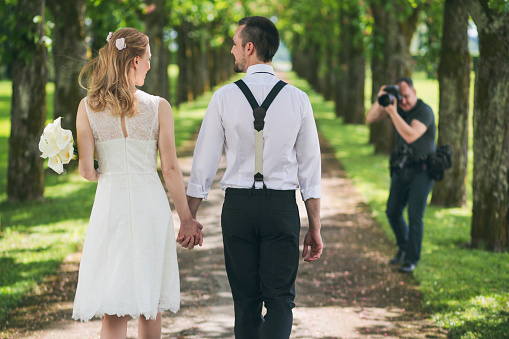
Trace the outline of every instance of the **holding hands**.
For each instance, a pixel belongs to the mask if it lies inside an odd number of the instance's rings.
[[[193,217],[188,220],[181,220],[180,230],[177,237],[177,242],[183,247],[191,250],[197,245],[202,246],[203,240],[203,236],[202,232],[203,226],[197,221]]]

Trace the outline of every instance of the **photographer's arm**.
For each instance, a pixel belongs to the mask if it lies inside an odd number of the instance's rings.
[[[387,117],[387,112],[385,112],[384,107],[381,106],[378,102],[378,100],[375,100],[375,101],[369,110],[366,116],[366,121],[369,123],[376,122],[382,120]],[[378,93],[377,98],[381,96],[381,95],[385,93],[384,88],[385,90],[385,85],[383,85],[380,89]]]
[[[370,123],[376,122],[382,120],[387,117],[387,114],[384,109],[378,102],[379,101],[375,101],[372,106],[368,112],[366,116],[366,120],[369,124]]]
[[[395,128],[400,136],[409,144],[413,143],[418,139],[425,133],[427,129],[426,125],[419,121],[420,120],[413,119],[409,125],[397,112],[397,107],[396,109],[397,101],[394,104],[387,106],[384,110],[391,119]]]

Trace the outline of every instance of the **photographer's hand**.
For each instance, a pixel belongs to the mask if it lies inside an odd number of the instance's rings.
[[[411,120],[410,125],[405,121],[397,111],[397,102],[394,103],[384,108],[384,110],[390,117],[392,122],[398,133],[409,145],[418,139],[426,132],[427,128],[422,122],[416,119]]]
[[[399,115],[397,111],[397,100],[394,100],[393,103],[385,107],[384,106],[384,111],[388,114],[391,119],[393,120],[395,115]]]
[[[369,110],[366,116],[366,121],[369,123],[380,121],[387,117],[387,113],[382,106],[378,103],[378,99],[381,95],[386,94],[385,89],[386,85],[382,85],[378,93],[377,98]]]

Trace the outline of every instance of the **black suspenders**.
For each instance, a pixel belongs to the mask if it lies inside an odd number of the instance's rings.
[[[255,188],[255,183],[258,181],[263,183],[263,188],[267,188],[263,182],[262,158],[263,152],[263,138],[264,118],[269,107],[275,98],[281,90],[287,83],[280,80],[272,89],[261,105],[258,104],[252,93],[242,79],[235,82],[235,83],[241,90],[250,104],[253,110],[255,134],[255,170],[253,188]]]

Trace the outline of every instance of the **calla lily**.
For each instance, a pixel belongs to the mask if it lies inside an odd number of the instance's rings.
[[[60,133],[61,133],[62,128],[61,127],[61,117],[58,117],[58,118],[54,120],[54,122],[47,125],[44,130],[43,134],[48,141],[49,143],[53,142],[58,138]]]
[[[49,142],[45,135],[43,134],[40,139],[39,146],[39,148],[42,153],[41,157],[44,158],[53,157],[57,155],[59,153],[60,149],[57,144],[56,142]]]
[[[59,117],[46,126],[39,142],[39,148],[42,153],[41,158],[49,158],[48,162],[48,166],[60,175],[63,171],[63,164],[68,164],[72,158],[74,153],[74,143],[72,133],[70,130],[62,129],[61,124],[61,117]]]
[[[72,143],[68,143],[66,147],[59,152],[58,156],[63,164],[68,164],[71,160],[73,156],[74,148]]]
[[[69,143],[72,144],[73,142],[73,138],[72,133],[70,130],[62,129],[58,135],[57,138],[57,145],[59,149],[64,149]]]
[[[55,171],[56,173],[61,174],[63,171],[63,164],[59,156],[55,156],[48,159],[48,167],[49,167]]]

